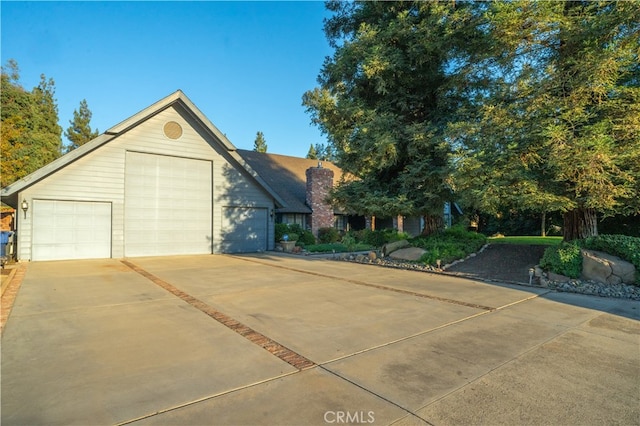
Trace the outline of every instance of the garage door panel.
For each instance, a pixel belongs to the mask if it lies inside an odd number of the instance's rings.
[[[267,208],[237,207],[224,207],[222,217],[222,251],[226,253],[267,251]]]
[[[210,239],[212,234],[212,161],[131,152],[127,152],[125,178],[125,256],[142,256],[211,253]],[[185,229],[193,230],[193,233],[184,233]]]
[[[111,203],[105,202],[52,200],[34,200],[33,221],[32,260],[53,260],[74,259],[107,258],[111,257]]]

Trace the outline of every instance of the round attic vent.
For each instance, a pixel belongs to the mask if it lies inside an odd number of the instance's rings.
[[[173,139],[179,139],[182,134],[182,128],[179,123],[172,121],[168,122],[164,125],[164,133],[168,138]]]

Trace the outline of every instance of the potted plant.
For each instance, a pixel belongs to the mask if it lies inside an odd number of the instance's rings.
[[[285,252],[292,252],[294,248],[299,237],[299,235],[295,233],[287,233],[289,234],[284,234],[282,239],[280,243],[282,247]]]

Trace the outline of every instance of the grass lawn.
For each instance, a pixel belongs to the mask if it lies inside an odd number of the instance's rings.
[[[536,236],[508,236],[504,237],[496,237],[488,238],[488,242],[491,244],[508,244],[531,245],[558,245],[562,241],[562,237],[558,236],[550,236],[546,237]]]

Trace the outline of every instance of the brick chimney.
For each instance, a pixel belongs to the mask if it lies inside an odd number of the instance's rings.
[[[312,167],[306,170],[306,202],[312,211],[310,223],[312,232],[314,236],[318,237],[318,229],[326,227],[334,227],[334,208],[326,201],[333,186],[333,180],[334,174],[332,170],[323,168],[320,161],[317,167]]]

